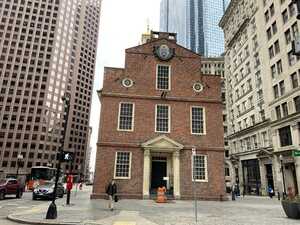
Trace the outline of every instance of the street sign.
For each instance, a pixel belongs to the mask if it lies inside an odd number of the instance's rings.
[[[293,153],[293,157],[300,157],[300,150],[294,150]]]

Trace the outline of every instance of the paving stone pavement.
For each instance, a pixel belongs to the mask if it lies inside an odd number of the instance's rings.
[[[12,215],[15,218],[29,222],[37,222],[40,224],[66,224],[95,225],[197,225],[276,225],[300,225],[300,220],[293,220],[286,218],[279,201],[275,199],[253,197],[247,196],[244,198],[240,198],[235,201],[220,202],[198,201],[198,223],[195,222],[194,205],[194,201],[175,201],[171,203],[163,204],[158,204],[151,200],[121,200],[117,203],[114,211],[107,210],[107,201],[103,200],[90,200],[87,193],[72,199],[73,206],[66,206],[63,201],[57,201],[58,211],[58,219],[54,221],[44,220],[49,203],[36,206],[29,210],[18,210],[19,212]]]

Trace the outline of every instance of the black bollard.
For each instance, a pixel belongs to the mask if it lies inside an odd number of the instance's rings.
[[[46,219],[56,219],[57,217],[57,212],[56,205],[53,201],[49,206],[46,216]]]
[[[232,201],[235,201],[235,193],[236,192],[232,191]]]
[[[70,205],[70,202],[71,190],[68,189],[67,191],[67,195],[66,204],[69,205]]]
[[[280,196],[280,192],[278,190],[278,198],[279,202],[281,198]]]

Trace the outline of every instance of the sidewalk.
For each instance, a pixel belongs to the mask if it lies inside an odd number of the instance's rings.
[[[207,225],[293,225],[299,224],[299,220],[293,220],[287,219],[278,200],[274,199],[250,197],[240,198],[235,201],[219,202],[198,201],[198,223],[195,223],[194,201],[175,201],[171,203],[163,204],[158,204],[151,200],[121,200],[116,204],[116,208],[113,212],[107,209],[107,201],[103,200],[89,200],[89,192],[85,192],[71,197],[72,206],[65,206],[65,198],[57,200],[58,214],[58,220],[44,220],[49,203],[42,204],[29,210],[9,215],[9,219],[15,221],[30,224],[61,224],[72,225],[76,224],[85,225],[192,225],[196,224]]]

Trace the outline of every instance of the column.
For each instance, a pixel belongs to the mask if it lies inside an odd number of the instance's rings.
[[[238,174],[235,174],[235,176],[238,175],[239,182],[239,186],[241,194],[242,194],[246,191],[244,190],[245,188],[243,169],[242,162],[239,158],[239,160],[237,166],[238,170]],[[236,182],[236,176],[234,179],[234,182]]]
[[[179,159],[180,155],[179,150],[178,150],[173,153],[173,163],[174,175],[173,173],[174,181],[174,195],[175,199],[180,199],[180,157]]]
[[[259,164],[260,176],[261,186],[260,190],[262,195],[266,195],[268,194],[267,189],[268,187],[267,186],[266,171],[264,163],[262,159],[258,159]]]
[[[300,141],[299,138],[300,134],[299,133],[300,129],[298,123],[293,123],[295,124],[292,124],[291,128],[293,144],[294,146],[298,146],[300,145]],[[294,157],[295,165],[296,177],[297,181],[298,193],[300,193],[300,157]],[[297,149],[296,147],[295,150],[300,150],[299,146]]]
[[[295,157],[295,164],[296,176],[298,188],[298,196],[300,192],[300,157]]]
[[[143,198],[145,199],[149,198],[150,179],[150,151],[149,149],[145,149],[144,152],[144,161],[143,178]]]
[[[281,167],[280,160],[279,160],[277,155],[273,155],[273,160],[272,160],[274,175],[273,180],[274,178],[274,190],[276,193],[278,192],[282,193],[283,191],[283,185]]]

